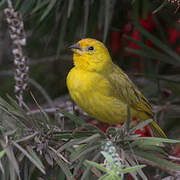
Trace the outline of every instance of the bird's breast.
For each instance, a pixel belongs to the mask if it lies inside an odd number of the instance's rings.
[[[67,85],[70,92],[70,94],[76,92],[80,93],[81,94],[87,93],[86,96],[90,95],[98,91],[99,92],[101,92],[107,94],[111,91],[110,90],[108,82],[103,76],[98,73],[94,72],[90,72],[81,70],[74,68],[72,68],[67,77]]]
[[[84,72],[75,68],[73,69],[72,69],[68,75],[67,80],[67,85],[72,99],[85,111],[90,115],[93,117],[97,118],[98,120],[110,123],[110,124],[120,122],[122,121],[120,117],[120,115],[124,118],[125,116],[126,110],[126,105],[122,103],[119,99],[113,98],[112,95],[113,92],[111,88],[112,88],[108,81],[107,81],[105,77],[100,74],[89,72]]]

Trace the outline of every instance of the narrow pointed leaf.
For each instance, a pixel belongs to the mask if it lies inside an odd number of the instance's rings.
[[[60,113],[61,113],[72,120],[77,124],[83,126],[86,122],[82,119],[78,117],[73,114],[69,113],[65,111],[60,111]]]
[[[49,4],[42,15],[40,19],[40,22],[42,22],[49,14],[55,5],[57,0],[52,0],[48,2],[50,3]]]
[[[178,164],[176,164],[168,160],[166,160],[162,158],[161,158],[156,155],[152,153],[142,151],[138,150],[139,151],[134,150],[134,153],[139,156],[149,160],[156,163],[160,166],[162,166],[162,167],[176,170],[180,171],[180,165]]]
[[[84,150],[79,153],[80,154],[75,155],[77,156],[73,158],[72,161],[73,162],[74,162],[82,156],[83,156],[88,153],[92,152],[96,150],[101,146],[99,145],[93,145],[95,146],[84,148],[86,149],[82,149]]]
[[[72,174],[69,169],[69,168],[65,162],[59,158],[57,156],[52,150],[51,153],[52,151],[52,156],[53,158],[59,166],[63,171],[66,176],[67,180],[75,180]]]
[[[42,166],[38,164],[40,163],[36,161],[28,152],[17,143],[14,141],[12,141],[13,145],[23,153],[36,167],[44,174],[46,174],[44,168],[40,167]]]
[[[49,1],[50,0],[43,0],[43,2],[38,3],[34,9],[33,8],[32,14],[36,12],[47,5]]]
[[[153,141],[159,143],[180,143],[180,140],[168,139],[164,138],[152,137],[138,137],[136,140],[142,141],[140,140],[145,141]]]
[[[5,174],[4,168],[0,159],[0,168],[2,173]]]
[[[12,147],[10,145],[8,146],[2,141],[0,141],[1,144],[4,149],[5,147],[5,152],[8,158],[9,162],[10,166],[11,164],[12,170],[13,171],[14,171],[19,178],[20,180],[20,173],[19,166],[14,154]],[[13,173],[12,176],[14,176]]]
[[[104,175],[97,180],[114,180],[112,176],[108,174],[106,174]]]
[[[81,178],[81,180],[85,180],[86,178],[89,174],[91,167],[87,167],[83,174]],[[97,161],[101,155],[101,154],[99,151],[94,157],[91,162]],[[85,162],[85,164],[87,160],[88,161],[87,159]]]
[[[71,15],[73,8],[74,0],[69,0],[68,9],[67,17],[69,18]]]
[[[34,150],[29,146],[26,147],[28,151],[34,159],[42,169],[46,169],[45,168],[43,164],[38,156]]]
[[[128,173],[132,171],[134,171],[138,169],[141,169],[147,166],[144,165],[138,165],[133,167],[127,168],[120,170],[120,173]]]
[[[86,163],[101,170],[102,171],[107,173],[110,171],[107,169],[103,166],[95,162],[94,162],[87,160],[84,162]]]
[[[108,0],[104,2],[103,0],[102,3],[105,3],[105,13],[104,11],[105,15],[104,28],[104,33],[103,42],[105,43],[107,36],[110,24],[113,16],[115,3],[116,3],[116,0]]]

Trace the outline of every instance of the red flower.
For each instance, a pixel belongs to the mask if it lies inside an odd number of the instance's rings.
[[[107,129],[110,125],[106,123],[101,123],[97,121],[89,121],[88,123],[97,128],[98,128],[104,132],[106,132]],[[143,137],[151,137],[151,133],[148,126],[143,127],[145,128],[136,131],[135,134],[140,134],[142,138]],[[136,125],[138,123],[137,120],[139,120],[135,117],[133,117],[132,120],[132,125]],[[122,123],[114,125],[117,129],[118,128],[124,124],[125,123]]]
[[[130,33],[132,29],[132,24],[131,23],[127,23],[124,27],[124,28],[122,32],[123,35],[126,35]]]
[[[139,20],[140,24],[143,28],[149,32],[153,32],[155,30],[156,26],[156,25],[153,20],[152,17],[152,13],[150,12],[148,12],[146,19],[143,19],[140,15]]]
[[[89,121],[88,123],[97,128],[98,128],[104,132],[106,132],[107,129],[110,125],[106,123],[99,123],[99,124],[92,121]]]
[[[169,27],[168,30],[169,39],[168,40],[171,44],[175,44],[180,34],[180,32],[176,29]]]
[[[146,43],[146,44],[148,47],[152,47],[153,45],[152,41],[151,40],[147,40]]]
[[[142,137],[151,137],[152,136],[148,126],[145,126],[143,130],[136,130],[135,134],[138,134]]]

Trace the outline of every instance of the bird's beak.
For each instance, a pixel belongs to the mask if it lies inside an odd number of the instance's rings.
[[[74,44],[68,47],[73,50],[75,49],[80,50],[82,50],[81,46],[80,45],[80,44],[76,43],[77,44]]]
[[[70,46],[69,45],[69,49],[70,49],[75,53],[81,55],[82,53],[82,49],[80,45],[81,44],[75,43],[77,44],[74,44]]]

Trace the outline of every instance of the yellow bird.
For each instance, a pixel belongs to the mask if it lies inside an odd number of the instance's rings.
[[[144,120],[152,118],[153,120],[153,114],[151,106],[147,99],[142,94],[128,77],[118,66],[113,63],[109,53],[106,47],[101,42],[94,39],[87,38],[81,40],[77,43],[71,46],[70,47],[74,53],[73,57],[74,63],[74,67],[70,71],[67,77],[67,85],[71,98],[86,112],[91,116],[95,118],[100,121],[110,124],[117,124],[126,121],[127,115],[127,104],[130,107],[131,117],[136,117],[141,120]],[[158,125],[154,120],[149,126],[152,130],[155,136],[166,137],[166,136],[162,129]]]

